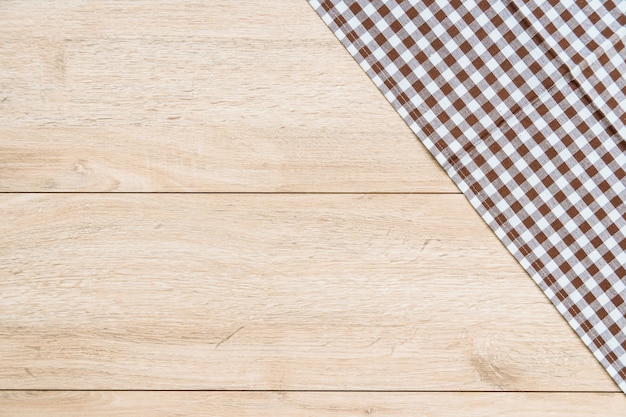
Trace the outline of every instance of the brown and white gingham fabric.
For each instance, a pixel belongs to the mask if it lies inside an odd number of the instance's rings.
[[[626,53],[626,2],[605,1],[471,0],[309,0],[313,7],[442,166],[504,244],[537,283],[625,393],[626,389]]]

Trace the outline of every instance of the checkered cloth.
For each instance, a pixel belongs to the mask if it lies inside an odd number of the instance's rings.
[[[626,1],[616,3],[611,1],[461,0],[308,0],[322,18],[459,187],[479,213],[562,314],[624,392],[626,392],[626,61]]]

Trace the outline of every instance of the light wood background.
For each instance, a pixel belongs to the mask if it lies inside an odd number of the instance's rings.
[[[624,416],[626,398],[528,276],[511,257],[361,70],[304,0],[182,1],[4,1],[0,10],[0,416],[172,416],[176,415],[407,416]]]

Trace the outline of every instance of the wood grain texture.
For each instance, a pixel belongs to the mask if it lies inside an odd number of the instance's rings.
[[[278,0],[269,2],[216,0],[191,2],[142,0],[133,2],[119,1],[6,1],[0,2],[0,117],[0,191],[316,191],[459,192],[430,155],[304,0]]]
[[[536,286],[490,232],[408,128],[304,0],[180,1],[4,1],[0,8],[0,192],[81,191],[452,193],[456,195],[120,194],[0,194],[0,391],[0,417],[233,415],[348,416],[624,416],[626,399]],[[348,392],[343,390],[553,391],[545,392]],[[110,391],[114,390],[270,390],[274,392]],[[280,390],[335,390],[330,392],[284,392]],[[558,393],[554,391],[607,391]]]
[[[287,195],[21,194],[0,196],[0,360],[0,389],[140,389],[521,390],[617,390],[614,384],[544,296],[481,221],[462,195]]]
[[[303,417],[316,416],[349,417],[364,416],[397,417],[401,416],[422,417],[588,417],[592,416],[613,417],[623,417],[626,406],[626,397],[622,394],[502,393],[369,393],[287,392],[265,393],[196,392],[0,392],[0,417],[75,417],[125,417],[146,416],[161,417],[184,416],[282,416]]]

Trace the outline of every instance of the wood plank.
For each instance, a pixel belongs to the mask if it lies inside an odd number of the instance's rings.
[[[317,191],[458,192],[455,186],[305,1],[279,0],[270,2],[214,0],[210,2],[150,1],[117,1],[92,2],[4,1],[0,4],[0,77],[0,191]]]
[[[462,195],[243,195],[65,194],[3,194],[0,203],[0,389],[208,389],[495,390],[618,390],[612,381],[539,290],[476,215]]]
[[[0,416],[44,417],[118,417],[151,416],[155,417],[216,415],[223,416],[320,416],[346,417],[351,416],[373,416],[484,417],[545,417],[587,417],[591,416],[622,417],[626,408],[626,398],[623,394],[575,393],[381,393],[275,392],[31,392],[18,392],[0,392]]]

